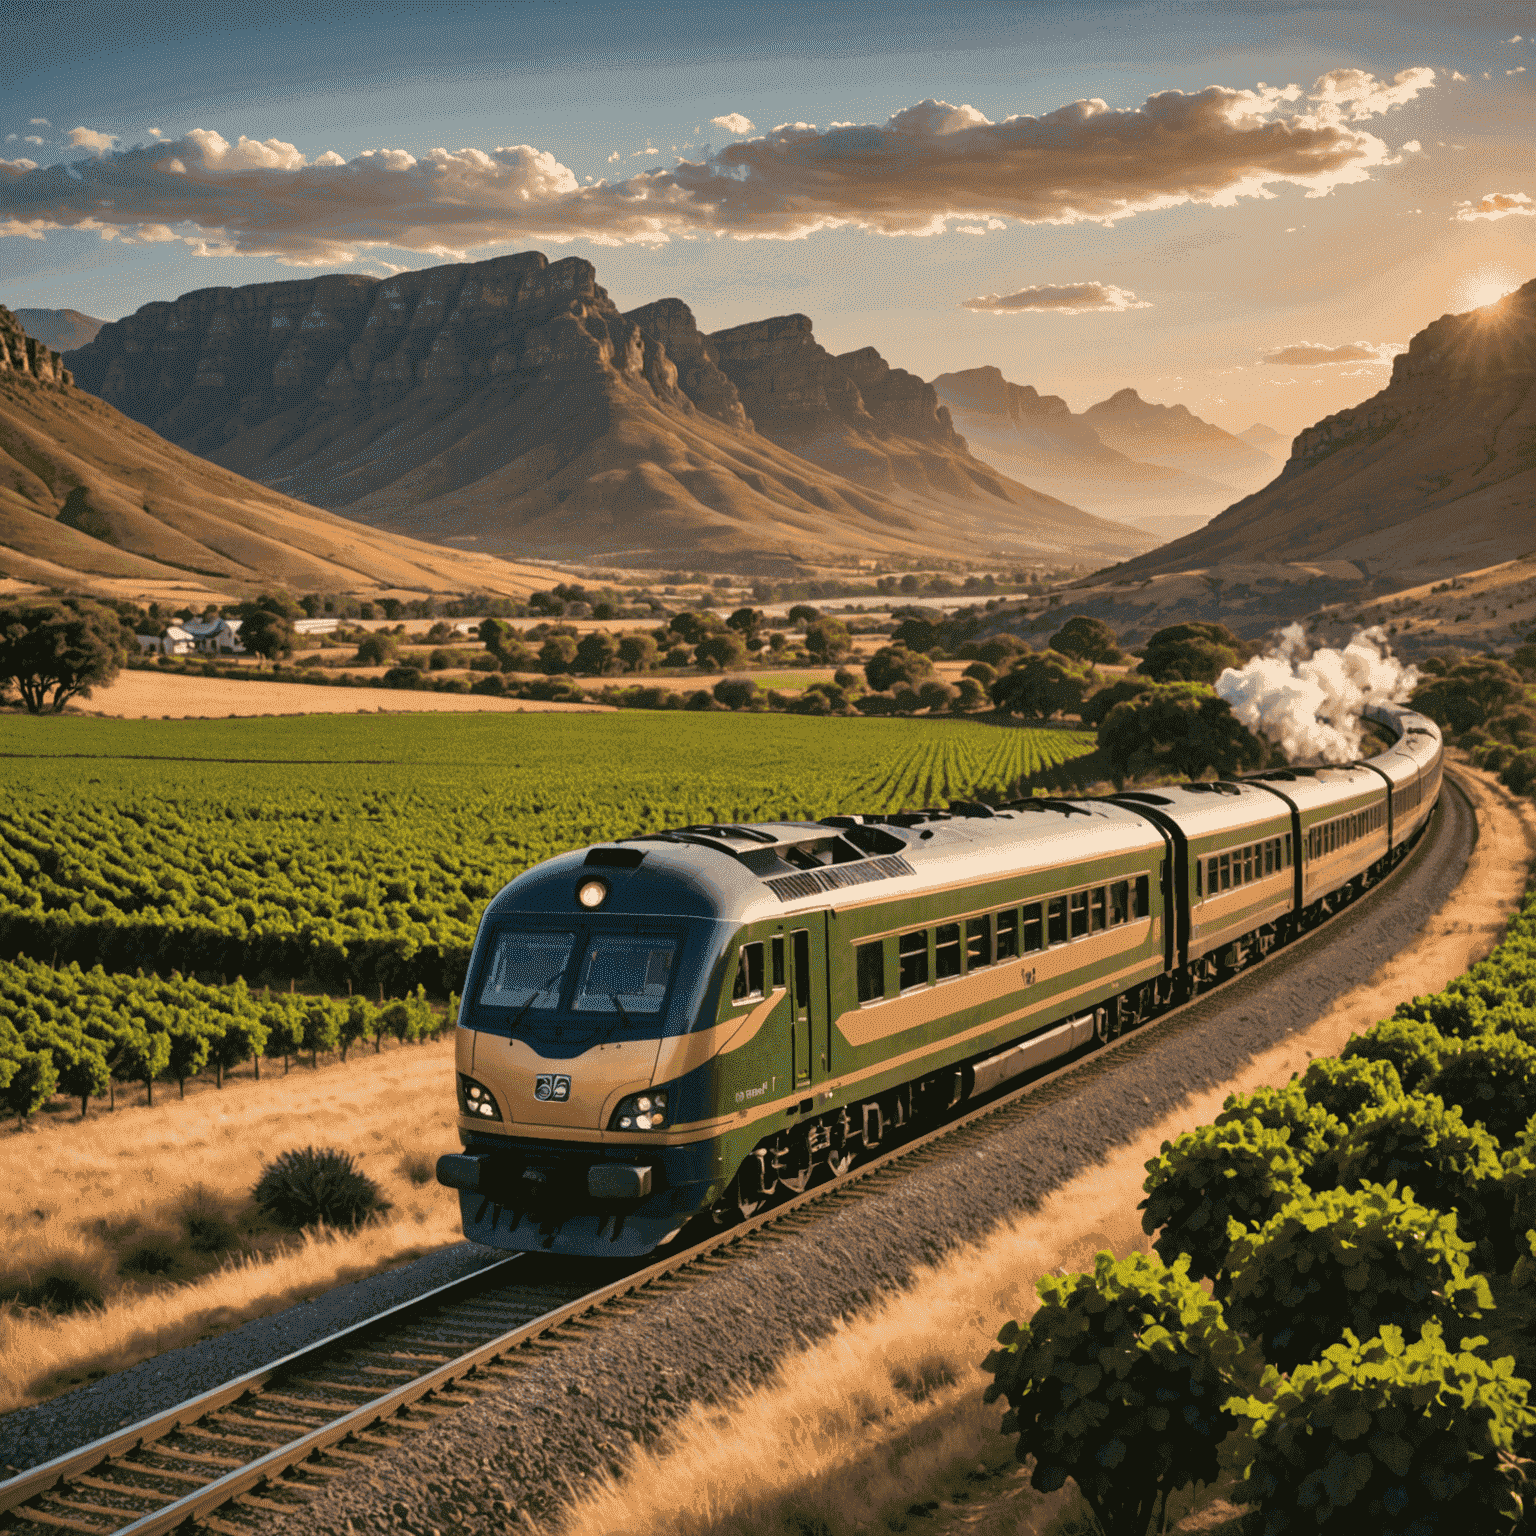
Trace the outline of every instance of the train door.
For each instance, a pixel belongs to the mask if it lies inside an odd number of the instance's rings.
[[[785,944],[786,976],[790,1009],[790,1047],[792,1079],[795,1090],[809,1089],[831,1075],[830,1015],[826,971],[826,914],[817,912],[786,922]]]

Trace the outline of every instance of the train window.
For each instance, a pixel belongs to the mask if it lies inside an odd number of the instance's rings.
[[[1069,899],[1071,923],[1071,937],[1075,939],[1088,933],[1089,917],[1089,893],[1085,891],[1072,893]]]
[[[1224,891],[1231,888],[1232,883],[1231,874],[1231,858],[1229,854],[1224,854],[1219,857],[1219,889]]]
[[[497,938],[479,994],[480,1006],[549,1012],[558,1008],[567,967],[576,941],[573,931],[544,931],[508,930]]]
[[[1047,904],[1047,940],[1050,945],[1065,943],[1067,939],[1067,905],[1065,896],[1058,896],[1050,899]]]
[[[1206,889],[1208,895],[1215,895],[1220,891],[1219,859],[1212,857],[1208,863],[1208,876]]]
[[[808,1021],[810,1013],[811,987],[811,968],[809,934],[806,929],[793,931],[793,985],[792,1016],[797,1021]]]
[[[1015,957],[1019,954],[1018,913],[1012,909],[996,914],[996,960],[1001,961]],[[1040,910],[1037,904],[1024,908],[1024,927],[1025,949],[1031,949],[1031,932],[1033,936],[1032,949],[1040,949]],[[1031,931],[1031,918],[1034,926]]]
[[[960,975],[962,968],[961,932],[959,923],[939,925],[935,931],[935,979],[945,979]]]
[[[580,977],[571,1005],[574,1012],[612,1013],[620,1016],[660,1013],[670,980],[677,943],[672,939],[609,934],[592,937],[581,969]]]
[[[1107,889],[1103,886],[1090,891],[1090,927],[1093,932],[1102,931],[1107,925]]]
[[[1285,867],[1291,867],[1293,862],[1292,851],[1292,834],[1286,833],[1284,837],[1284,863]]]
[[[762,998],[764,994],[764,948],[761,942],[742,945],[738,955],[738,964],[732,990],[732,1003],[739,1003]]]
[[[1252,844],[1243,849],[1243,883],[1250,883],[1255,877],[1255,857],[1256,849]]]
[[[1194,893],[1196,898],[1203,897],[1203,875],[1204,865],[1203,860],[1197,858],[1193,861],[1195,889]]]
[[[1130,890],[1128,881],[1120,881],[1110,887],[1110,911],[1109,918],[1111,925],[1120,925],[1127,922],[1129,914],[1129,900]]]
[[[900,989],[904,991],[927,984],[929,972],[928,959],[928,934],[926,929],[901,935],[899,942],[899,974]]]
[[[1132,916],[1136,919],[1146,918],[1150,916],[1150,885],[1149,878],[1145,873],[1137,877],[1135,885],[1135,895]]]
[[[1275,866],[1275,854],[1274,839],[1269,839],[1263,844],[1263,872],[1266,876],[1273,874]]]
[[[883,998],[885,994],[884,949],[883,941],[879,940],[856,947],[857,1000],[862,1004]]]
[[[989,966],[992,962],[992,919],[989,915],[968,919],[966,926],[966,968],[968,972]]]
[[[785,984],[784,940],[782,935],[775,935],[771,941],[772,985],[774,989],[781,989]]]

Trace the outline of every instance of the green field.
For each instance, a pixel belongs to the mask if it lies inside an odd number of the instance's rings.
[[[961,722],[635,713],[614,715],[439,715],[160,722],[6,718],[0,749],[0,955],[199,975],[403,993],[420,983],[439,996],[458,983],[481,906],[501,884],[532,863],[575,845],[689,822],[821,816],[838,811],[883,811],[970,795],[1000,798],[1094,748],[1088,733],[999,729]]]

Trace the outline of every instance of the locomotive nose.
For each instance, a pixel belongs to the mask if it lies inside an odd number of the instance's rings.
[[[660,1043],[658,1039],[602,1042],[573,1057],[550,1059],[540,1056],[528,1042],[481,1032],[476,1039],[475,1075],[496,1097],[507,1119],[506,1130],[516,1136],[519,1127],[588,1132],[605,1130],[618,1103],[625,1096],[652,1085]]]

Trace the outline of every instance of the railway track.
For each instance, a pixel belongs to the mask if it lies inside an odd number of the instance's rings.
[[[932,1160],[967,1150],[1084,1081],[1083,1076],[1182,1027],[1196,1028],[1203,998],[1241,986],[1315,946],[1398,884],[1398,877],[1428,859],[1453,817],[1441,813],[1393,875],[1294,944],[1131,1033],[1013,1088],[833,1179],[704,1241],[590,1288],[590,1270],[539,1255],[513,1255],[0,1483],[0,1530],[26,1536],[70,1530],[89,1536],[154,1536],[193,1521],[232,1536],[246,1536],[255,1523],[302,1507],[312,1492],[357,1471],[407,1437],[542,1360],[547,1352],[642,1304],[645,1290],[673,1290],[728,1263],[727,1250],[818,1220],[823,1208],[882,1190]],[[1474,815],[1464,795],[1452,785],[1459,814]]]

